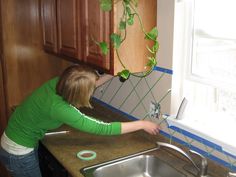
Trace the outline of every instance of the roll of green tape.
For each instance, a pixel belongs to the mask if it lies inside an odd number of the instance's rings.
[[[77,153],[77,157],[82,160],[86,160],[86,161],[95,159],[96,157],[96,152],[89,150],[83,150]]]

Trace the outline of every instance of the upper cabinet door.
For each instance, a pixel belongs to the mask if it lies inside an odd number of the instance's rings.
[[[111,63],[110,58],[110,54],[104,56],[101,51],[99,47],[94,41],[100,41],[98,42],[104,41],[109,42],[110,26],[110,17],[111,17],[109,12],[104,12],[100,9],[99,0],[83,0],[81,5],[82,17],[82,33],[83,55],[83,60],[85,60],[85,62],[106,70],[110,70]]]
[[[115,33],[120,33],[119,26],[120,20],[123,14],[123,0],[113,4],[113,10],[109,12],[105,12],[100,9],[100,0],[42,0],[42,17],[44,37],[44,48],[48,51],[53,51],[58,55],[72,59],[76,62],[83,62],[107,73],[115,75],[124,69],[124,66],[132,72],[141,72],[145,71],[147,67],[145,67],[148,61],[149,53],[146,46],[152,47],[153,43],[154,42],[145,40],[145,36],[143,32],[137,17],[135,17],[135,22],[132,26],[127,25],[126,34],[123,30],[123,37],[125,34],[125,40],[119,48],[119,58],[110,41],[110,34]],[[156,26],[157,18],[157,0],[145,0],[139,0],[139,4],[137,10],[142,19],[144,29],[147,33],[154,27]],[[103,55],[100,48],[96,43],[98,42],[105,42],[108,44],[109,52],[107,55]]]
[[[57,0],[57,10],[58,40],[58,53],[67,56],[79,59],[81,58],[80,52],[81,54],[81,42],[80,44],[81,39],[80,28],[79,29],[80,19],[80,1],[78,0]]]
[[[43,40],[44,50],[48,51],[49,52],[57,53],[57,37],[56,18],[56,1],[54,0],[42,0],[42,8],[41,10],[42,14],[42,18],[43,36]]]

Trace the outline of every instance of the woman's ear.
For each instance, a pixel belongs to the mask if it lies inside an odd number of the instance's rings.
[[[114,77],[112,75],[104,74],[102,76],[101,74],[96,82],[96,88],[102,85]]]

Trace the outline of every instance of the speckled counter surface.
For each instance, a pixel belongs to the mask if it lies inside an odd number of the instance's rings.
[[[155,143],[157,139],[161,141],[166,141],[166,139],[160,135],[155,137],[146,134],[145,132],[141,131],[124,135],[114,136],[98,136],[85,133],[79,131],[67,126],[63,126],[55,131],[65,130],[69,130],[70,132],[66,134],[50,135],[46,136],[42,141],[42,143],[58,161],[69,172],[71,176],[76,177],[82,177],[84,176],[80,173],[80,169],[89,166],[97,164],[125,156],[156,147]],[[152,153],[184,173],[190,177],[194,177],[190,174],[183,170],[183,167],[186,163],[185,159],[174,152],[167,150],[163,149]],[[113,112],[102,106],[94,103],[94,109],[92,110],[85,109],[81,111],[89,115],[109,122],[112,121],[119,121],[126,120],[123,116]],[[96,152],[97,156],[94,160],[88,161],[83,161],[76,157],[77,152],[82,150],[92,150]],[[226,169],[210,161],[209,166],[210,174],[215,177],[224,177],[226,173]]]
[[[145,149],[154,147],[156,145],[138,135],[140,133],[134,133],[126,135],[108,137],[104,136],[99,136],[91,135],[74,130],[67,127],[62,127],[65,129],[70,131],[70,133],[63,135],[51,135],[46,137],[42,142],[46,147],[55,157],[68,171],[72,176],[77,177],[81,177],[80,169],[84,167],[89,166],[103,162],[134,153],[141,151]],[[91,150],[96,151],[97,155],[96,159],[89,161],[83,161],[76,157],[77,152],[82,150]]]

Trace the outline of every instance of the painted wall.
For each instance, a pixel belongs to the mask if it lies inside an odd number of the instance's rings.
[[[149,115],[150,109],[150,103],[153,102],[158,103],[171,87],[172,77],[172,64],[173,48],[174,26],[175,0],[158,0],[157,11],[157,26],[159,33],[158,39],[160,44],[160,48],[157,56],[158,58],[158,66],[155,71],[145,78],[136,78],[131,76],[130,79],[123,83],[121,83],[117,77],[114,77],[96,90],[94,94],[94,98],[101,103],[115,110],[127,115],[131,119],[145,119],[157,122],[161,125],[162,129],[161,134],[170,138],[170,142],[173,140],[188,146],[188,147],[201,153],[205,156],[225,166],[235,170],[236,158],[235,156],[224,151],[217,145],[202,138],[177,128],[170,128],[165,119],[161,118],[159,119],[153,118]],[[171,97],[169,93],[160,103],[161,107],[161,114],[170,114]]]

